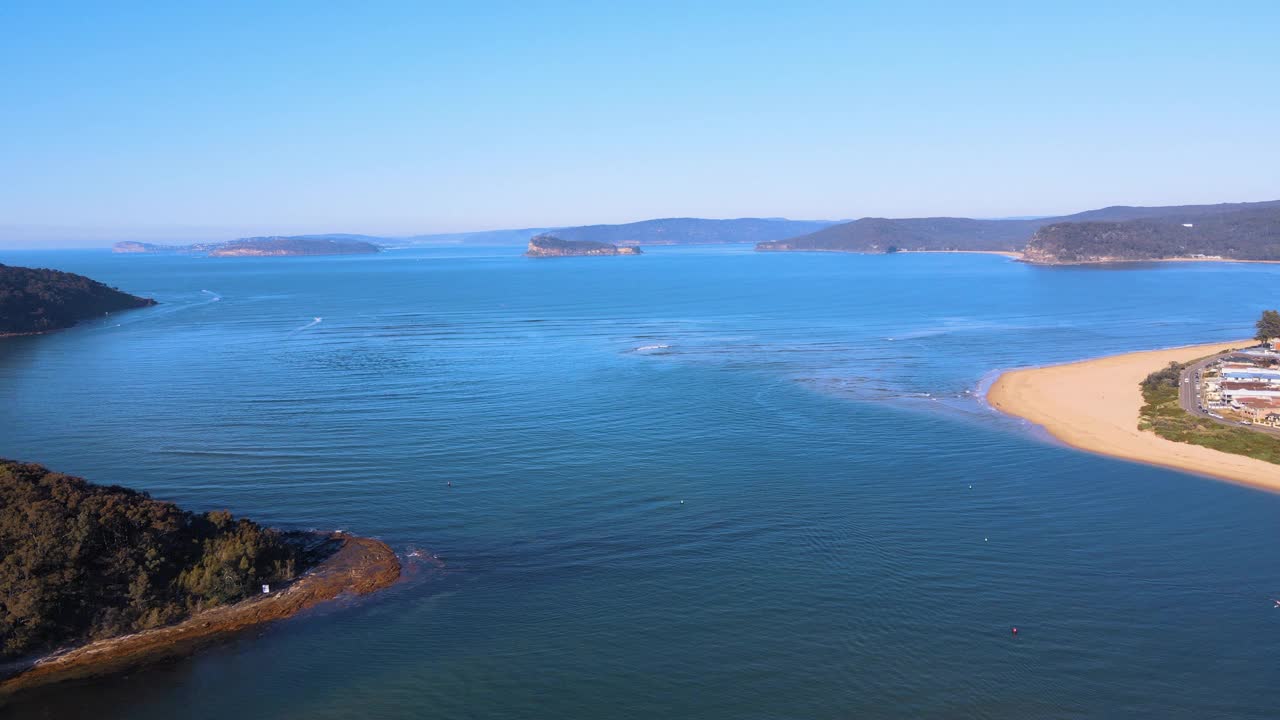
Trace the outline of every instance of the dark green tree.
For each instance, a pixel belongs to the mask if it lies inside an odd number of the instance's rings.
[[[1264,344],[1275,338],[1280,338],[1280,313],[1275,310],[1265,310],[1256,324],[1257,332],[1255,338]]]
[[[0,661],[44,651],[70,643],[134,632],[181,620],[196,612],[253,595],[260,583],[278,584],[292,579],[304,568],[300,545],[279,532],[219,510],[198,514],[121,487],[96,485],[34,465],[0,460]]]

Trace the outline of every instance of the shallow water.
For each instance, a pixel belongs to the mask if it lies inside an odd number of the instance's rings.
[[[1280,276],[1276,266],[1183,263],[1121,270],[1032,268],[997,256],[756,254],[743,247],[656,248],[639,257],[526,260],[510,249],[392,251],[374,257],[229,259],[113,256],[104,252],[0,252],[0,262],[71,269],[163,302],[53,335],[0,341],[0,455],[136,488],[195,509],[224,508],[282,528],[343,528],[444,557],[442,570],[407,557],[409,580],[371,599],[342,603],[235,639],[199,656],[122,678],[42,692],[7,712],[43,718],[293,718],[544,717],[631,718],[1275,716],[1280,583],[1276,495],[1064,449],[980,404],[978,386],[993,370],[1130,350],[1246,337]]]

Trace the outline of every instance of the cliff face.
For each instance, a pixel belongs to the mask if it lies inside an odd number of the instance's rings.
[[[80,275],[53,270],[28,268],[0,265],[0,335],[15,334],[36,334],[71,327],[81,320],[116,311],[155,305],[156,301],[131,295]]]
[[[624,246],[618,246],[606,243],[590,241],[570,241],[561,239],[552,235],[537,235],[529,241],[526,256],[531,257],[609,256],[618,255],[638,255],[643,253],[638,247]]]

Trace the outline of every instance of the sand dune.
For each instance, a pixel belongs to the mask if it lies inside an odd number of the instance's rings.
[[[1234,342],[1199,345],[1125,354],[1055,366],[1010,371],[1001,375],[989,390],[987,399],[994,408],[1045,427],[1051,435],[1076,448],[1130,460],[1164,466],[1280,492],[1280,465],[1195,445],[1173,442],[1138,429],[1138,416],[1143,402],[1139,384],[1148,374],[1173,362],[1184,362],[1224,350],[1255,344],[1249,339]]]

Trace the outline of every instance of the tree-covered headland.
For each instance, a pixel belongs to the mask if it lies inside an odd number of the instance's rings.
[[[35,465],[0,460],[0,613],[0,659],[15,658],[82,641],[111,637],[178,622],[201,610],[230,603],[260,592],[260,584],[287,582],[300,572],[305,559],[299,540],[222,511],[194,513],[123,487],[97,485]]]

